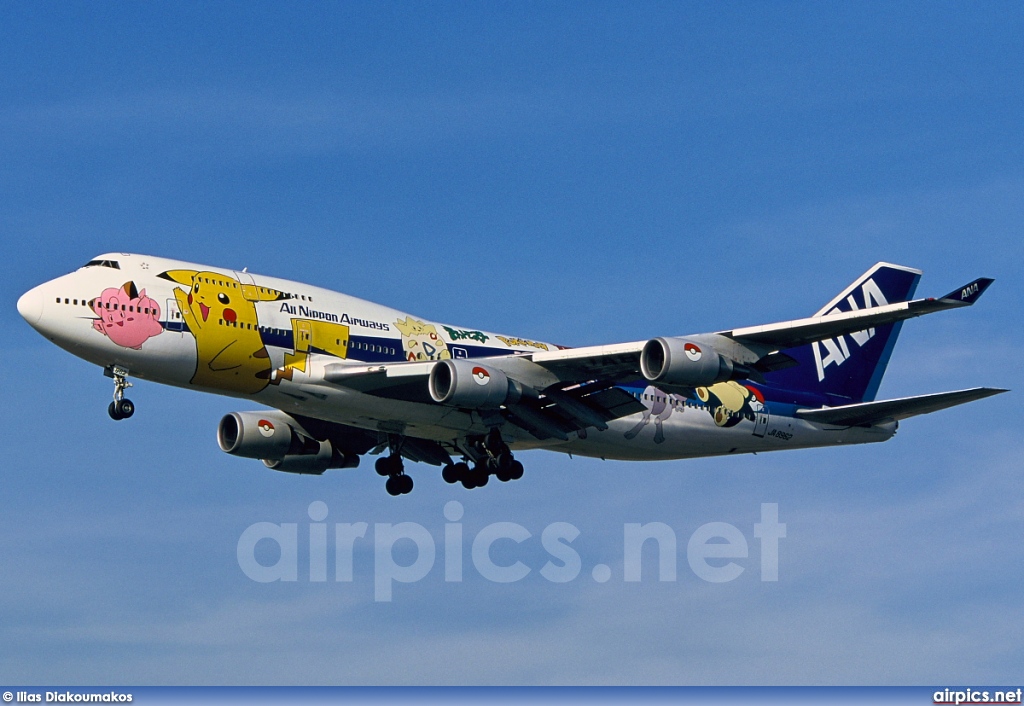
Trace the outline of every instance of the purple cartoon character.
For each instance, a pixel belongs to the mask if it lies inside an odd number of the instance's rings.
[[[106,335],[117,345],[137,350],[149,338],[162,332],[162,327],[159,321],[160,310],[156,301],[146,295],[145,289],[138,293],[134,282],[127,282],[120,288],[107,288],[92,303],[93,310],[100,318],[92,324],[97,331]]]

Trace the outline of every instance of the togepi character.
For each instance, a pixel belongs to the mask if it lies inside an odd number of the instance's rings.
[[[434,325],[408,317],[406,319],[396,321],[396,326],[402,334],[403,351],[407,361],[438,360],[452,358],[447,346]]]

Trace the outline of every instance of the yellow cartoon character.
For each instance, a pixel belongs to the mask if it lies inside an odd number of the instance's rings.
[[[764,403],[763,395],[755,388],[743,385],[733,380],[715,384],[709,387],[696,387],[696,394],[701,401],[707,404],[717,426],[724,427],[732,427],[739,423],[741,419],[745,418],[753,420],[754,413],[762,410]]]
[[[270,358],[260,333],[255,302],[260,301],[276,301],[289,297],[279,291],[250,284],[244,285],[233,278],[210,271],[172,270],[162,273],[160,277],[187,286],[188,290],[175,288],[174,295],[185,322],[196,340],[197,358],[196,370],[191,380],[193,385],[253,394],[267,387],[271,370]]]
[[[438,360],[452,358],[446,344],[433,325],[408,317],[403,320],[398,320],[395,325],[402,334],[403,351],[407,361]]]
[[[277,385],[283,380],[293,380],[295,372],[306,372],[308,359],[311,353],[317,352],[341,358],[346,358],[349,344],[349,327],[345,325],[315,320],[292,318],[293,342],[293,353],[285,353],[283,366],[273,371],[270,376],[270,383]]]

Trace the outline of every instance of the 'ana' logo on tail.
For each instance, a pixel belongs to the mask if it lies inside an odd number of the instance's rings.
[[[834,338],[812,343],[811,345],[816,365],[818,381],[823,381],[825,377],[825,370],[830,365],[840,366],[852,356],[845,334]],[[826,316],[835,314],[887,305],[888,301],[873,278],[869,278],[860,286],[864,305],[860,307],[852,293],[845,300],[849,307],[844,311],[837,306],[825,314]],[[849,334],[858,347],[863,347],[875,334],[875,328],[871,328]],[[821,349],[825,350],[824,356]]]

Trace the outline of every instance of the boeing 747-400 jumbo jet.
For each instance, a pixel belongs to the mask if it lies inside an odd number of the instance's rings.
[[[381,454],[374,465],[392,496],[410,492],[413,484],[402,459],[442,466],[443,480],[472,488],[486,485],[491,475],[504,482],[520,478],[524,469],[512,452],[535,448],[609,459],[660,460],[885,441],[895,434],[899,421],[1006,391],[978,388],[879,401],[874,399],[904,319],[973,304],[993,281],[980,278],[940,298],[912,299],[921,271],[880,262],[809,318],[766,325],[616,344],[575,348],[432,322],[326,289],[265,276],[137,254],[113,253],[98,256],[76,271],[40,285],[20,297],[17,308],[26,321],[54,344],[100,367],[113,379],[114,393],[108,411],[115,421],[133,416],[135,406],[124,395],[130,377],[251,400],[269,409],[228,413],[219,423],[218,442],[225,453],[260,460],[271,470],[320,475],[328,469],[356,467],[362,454]]]

